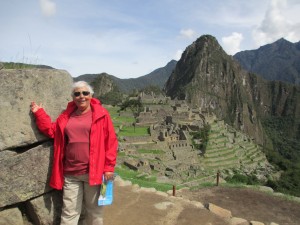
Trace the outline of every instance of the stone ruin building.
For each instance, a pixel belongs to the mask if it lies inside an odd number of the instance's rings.
[[[175,179],[185,179],[188,177],[195,175],[199,167],[199,162],[198,160],[200,152],[198,149],[194,149],[189,132],[201,129],[205,123],[205,117],[201,115],[200,111],[194,110],[192,111],[184,102],[178,103],[173,103],[173,105],[150,105],[146,106],[143,112],[141,112],[138,118],[138,125],[150,125],[150,134],[147,140],[151,140],[152,144],[149,148],[156,149],[160,149],[164,151],[164,155],[154,156],[148,156],[148,162],[145,157],[143,160],[130,158],[130,159],[124,161],[125,165],[132,169],[145,172],[149,172],[149,168],[152,170],[159,171],[159,174]],[[131,140],[136,149],[145,147],[134,143],[140,142],[136,138],[124,138],[129,141]],[[141,140],[145,141],[145,136]]]
[[[153,92],[152,92],[148,94],[144,92],[141,92],[138,96],[138,98],[141,102],[143,104],[168,104],[171,100],[171,98],[169,97],[167,97],[161,94],[158,95]]]

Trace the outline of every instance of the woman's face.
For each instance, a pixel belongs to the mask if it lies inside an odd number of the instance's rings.
[[[80,88],[75,88],[73,92],[73,100],[77,106],[79,110],[83,111],[89,107],[90,107],[90,101],[92,97],[87,87],[78,87]]]

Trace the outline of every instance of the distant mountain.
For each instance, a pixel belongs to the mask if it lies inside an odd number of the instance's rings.
[[[106,74],[105,75],[107,74],[105,73],[102,73],[98,74],[84,74],[77,77],[73,78],[74,81],[85,81],[89,83],[90,84],[93,80],[99,76]],[[110,74],[109,76],[111,76]]]
[[[87,74],[81,75],[73,79],[76,81],[83,80],[87,82],[92,83],[97,77],[105,75],[113,80],[120,91],[127,93],[128,93],[135,89],[142,89],[149,85],[158,86],[162,89],[165,83],[168,79],[176,65],[177,61],[173,60],[172,60],[164,67],[159,68],[148,74],[137,78],[121,79],[114,76],[106,73],[96,74]]]
[[[296,84],[300,84],[300,42],[292,43],[282,38],[275,42],[261,47],[255,50],[250,50],[244,51],[237,53],[233,56],[242,66],[246,70],[257,74],[268,80],[277,80],[291,83]]]
[[[162,88],[170,76],[176,65],[177,61],[173,60],[172,60],[164,67],[159,68],[148,74],[137,78],[135,80],[136,83],[144,87],[148,86],[149,84],[161,87]]]

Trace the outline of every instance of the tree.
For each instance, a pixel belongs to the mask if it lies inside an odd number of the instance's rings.
[[[123,94],[118,91],[113,91],[108,93],[107,93],[104,95],[98,97],[101,101],[103,104],[107,104],[115,106],[116,105],[120,104],[122,100]]]
[[[127,101],[123,102],[120,108],[121,111],[125,110],[129,107],[132,112],[135,118],[136,118],[143,109],[143,106],[140,100],[132,99],[128,100],[125,100]]]

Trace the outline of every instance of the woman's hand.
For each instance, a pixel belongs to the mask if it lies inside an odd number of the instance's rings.
[[[39,109],[43,108],[42,104],[38,105],[34,102],[31,102],[30,108],[31,106],[31,112],[34,113],[38,111]]]
[[[112,172],[105,172],[104,175],[104,180],[106,181],[115,179],[114,178],[114,173]]]

